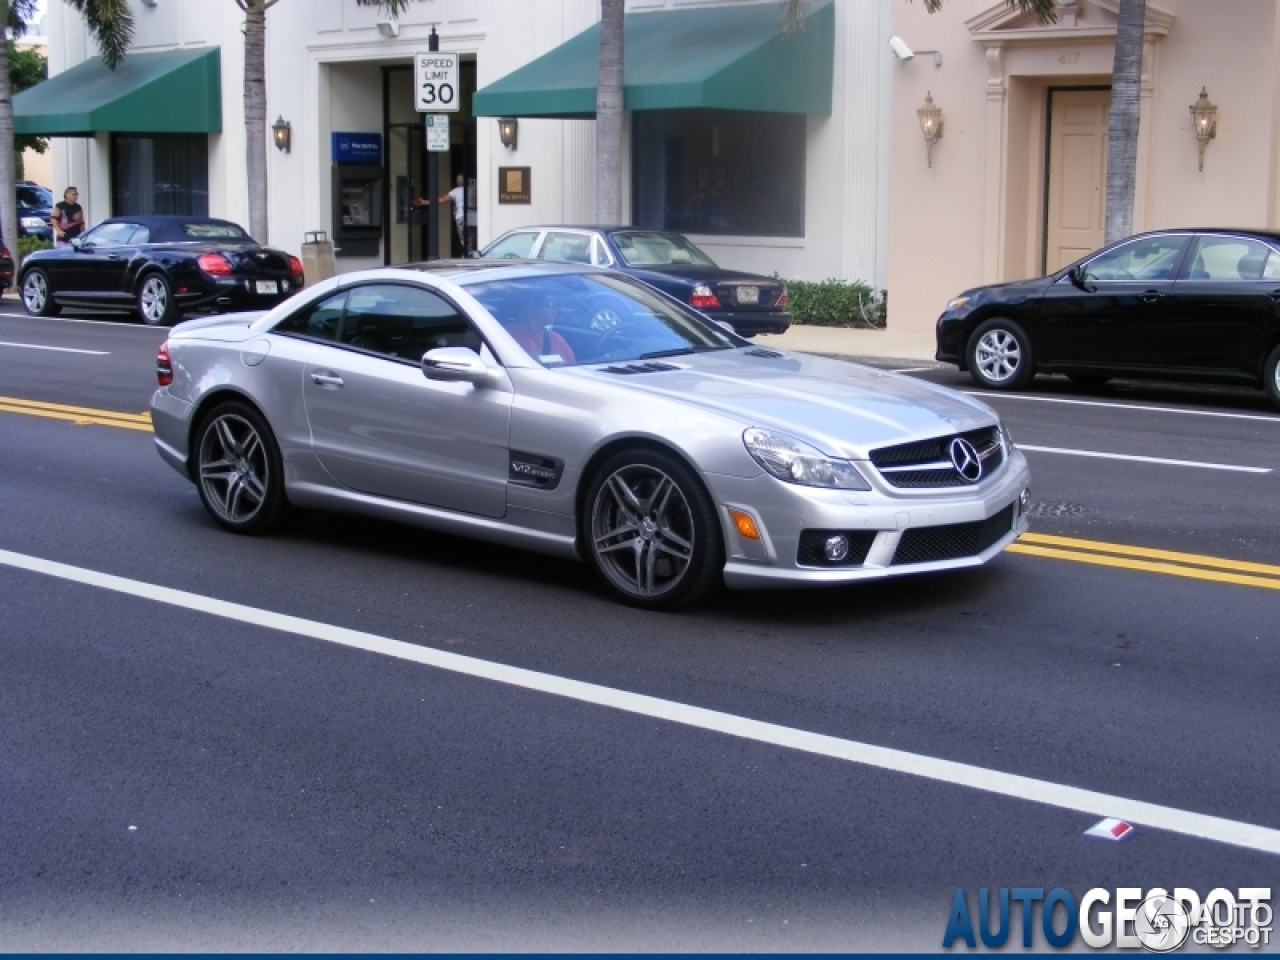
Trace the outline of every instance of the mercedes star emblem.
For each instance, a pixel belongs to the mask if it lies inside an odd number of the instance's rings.
[[[949,446],[949,456],[957,472],[968,482],[975,483],[981,478],[983,467],[982,462],[975,447],[965,439],[956,437]]]

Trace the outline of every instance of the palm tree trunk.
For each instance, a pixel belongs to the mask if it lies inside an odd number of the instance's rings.
[[[244,106],[246,138],[246,161],[250,233],[259,244],[269,243],[266,125],[265,46],[265,29],[266,11],[276,0],[237,0],[245,14],[245,29]]]
[[[1106,197],[1105,242],[1109,244],[1132,235],[1138,138],[1140,119],[1140,95],[1146,0],[1121,0],[1115,47],[1110,111]]]
[[[599,225],[619,225],[622,217],[621,188],[621,152],[623,109],[623,71],[624,57],[623,42],[624,0],[601,0],[602,14],[600,39],[596,117],[595,218]]]
[[[14,120],[6,43],[0,42],[0,231],[3,235],[3,244],[9,247],[16,267],[20,265],[15,189]],[[0,0],[0,26],[9,23],[10,4],[5,0]]]

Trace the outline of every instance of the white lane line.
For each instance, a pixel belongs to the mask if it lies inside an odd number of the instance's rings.
[[[0,550],[0,564],[249,624],[547,694],[749,740],[1069,810],[1115,818],[1184,835],[1280,855],[1280,830],[884,747],[847,740],[603,686],[433,649],[358,631],[8,551]]]
[[[1271,473],[1273,469],[1171,459],[1121,454],[1075,449],[1035,446],[1014,442],[1019,450],[1035,452],[1148,463],[1254,474],[1264,474]]]
[[[50,317],[46,318],[39,318],[40,324],[57,323],[73,323],[127,327],[132,329],[146,331],[154,331],[156,328],[136,322],[124,321],[113,321],[91,317],[83,318],[61,317]],[[0,310],[0,317],[11,317],[29,319],[35,319],[20,309],[13,312]],[[105,315],[118,315],[126,311],[122,310]]]
[[[72,353],[94,355],[110,355],[110,351],[104,351],[70,348],[21,343],[0,341],[0,347],[9,347]]]
[[[923,366],[921,367],[902,368],[892,369],[889,372],[899,373],[900,374],[931,371],[938,368],[931,366]]]
[[[1280,417],[1211,411],[1098,401],[1093,401],[1004,393],[977,391],[962,391],[969,395],[994,399],[1023,400],[1039,402],[1100,407],[1151,412],[1193,415],[1211,417],[1280,423]]]

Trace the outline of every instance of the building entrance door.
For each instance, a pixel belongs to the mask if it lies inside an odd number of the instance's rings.
[[[1045,220],[1044,273],[1052,273],[1103,245],[1105,232],[1105,192],[1110,90],[1097,88],[1082,90],[1049,90],[1049,145]]]
[[[386,259],[387,264],[401,264],[425,260],[427,219],[432,207],[418,205],[421,199],[433,199],[427,188],[423,124],[419,123],[397,123],[388,125],[386,162],[388,167],[389,215],[385,218],[388,228]]]

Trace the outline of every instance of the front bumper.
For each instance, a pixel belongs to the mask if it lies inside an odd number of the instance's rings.
[[[833,584],[977,566],[990,560],[1029,527],[1020,502],[1029,485],[1029,471],[1025,458],[1014,448],[1006,463],[991,477],[974,488],[942,488],[905,495],[890,492],[873,479],[877,489],[869,492],[845,492],[789,485],[764,474],[748,479],[712,474],[706,477],[721,511],[726,537],[727,562],[724,571],[725,584],[733,588],[759,588]],[[861,563],[838,566],[819,566],[800,563],[801,535],[807,530],[839,531],[872,539]],[[941,559],[919,559],[920,553],[904,557],[903,538],[909,531],[930,530],[945,542],[951,530],[984,526],[990,531],[992,523],[998,527],[974,552],[956,556],[943,549]],[[754,518],[761,538],[753,541],[740,536],[728,510],[743,511]],[[996,517],[1009,510],[1007,531]]]

